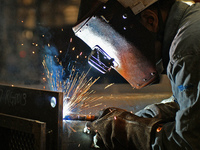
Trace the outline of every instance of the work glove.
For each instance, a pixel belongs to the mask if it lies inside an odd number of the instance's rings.
[[[107,108],[107,109],[103,111],[100,117],[96,121],[87,124],[85,130],[83,130],[87,133],[90,133],[94,135],[93,142],[93,146],[96,148],[112,150],[150,150],[151,137],[153,136],[158,125],[160,121],[159,119],[155,118],[147,118],[139,117],[125,110],[117,108]]]

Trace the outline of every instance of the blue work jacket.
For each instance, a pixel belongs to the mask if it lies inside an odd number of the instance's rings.
[[[152,149],[161,150],[200,150],[200,127],[199,129],[200,121],[200,2],[190,6],[182,2],[176,2],[171,9],[167,21],[165,29],[164,37],[163,54],[169,56],[169,61],[167,61],[167,74],[170,80],[172,88],[173,96],[171,99],[171,103],[177,103],[179,108],[177,111],[174,111],[174,121],[166,121],[163,126],[161,131],[156,133],[154,139],[152,139]],[[161,102],[163,103],[152,106],[153,109],[159,113],[164,114],[163,117],[165,118],[169,110],[162,104],[169,104],[166,102]],[[178,108],[174,105],[170,105],[169,109]],[[162,110],[162,106],[166,108]],[[154,106],[158,108],[153,108]],[[164,59],[165,61],[168,59]],[[159,109],[159,105],[161,106]]]
[[[161,120],[162,128],[161,130],[153,130],[151,134],[152,134],[150,146],[153,150],[200,150],[200,127],[199,129],[200,121],[200,2],[190,6],[185,3],[179,1],[174,4],[171,9],[168,16],[165,28],[164,36],[163,49],[163,63],[167,70],[167,74],[170,80],[173,94],[171,98],[164,100],[160,103],[149,105],[142,110],[136,113],[136,115],[148,118],[150,117],[157,118]]]

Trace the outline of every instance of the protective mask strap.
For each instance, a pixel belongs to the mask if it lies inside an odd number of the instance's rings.
[[[161,58],[156,64],[156,69],[159,75],[163,73],[164,69],[163,64],[163,60]]]

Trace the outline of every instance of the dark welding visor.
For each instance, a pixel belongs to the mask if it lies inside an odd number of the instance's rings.
[[[156,70],[155,53],[155,38],[138,20],[138,19],[129,8],[124,8],[118,1],[114,0],[109,0],[109,1],[101,5],[89,16],[81,22],[74,26],[73,30],[76,36],[83,40],[92,50],[91,54],[88,61],[90,64],[103,73],[105,73],[111,68],[115,69],[116,71],[130,83],[132,87],[139,89],[154,82],[158,80],[158,74]]]

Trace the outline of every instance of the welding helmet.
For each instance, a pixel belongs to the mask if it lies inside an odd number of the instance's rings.
[[[98,70],[103,73],[105,73],[112,68],[116,70],[120,75],[128,81],[133,88],[139,89],[145,86],[153,83],[158,81],[159,77],[158,73],[156,69],[155,54],[155,45],[156,37],[139,22],[138,13],[139,13],[157,1],[158,0],[108,0],[107,2],[103,3],[98,7],[87,15],[83,20],[76,24],[73,28],[75,35],[84,41],[92,50],[91,54],[89,57],[88,62]]]

